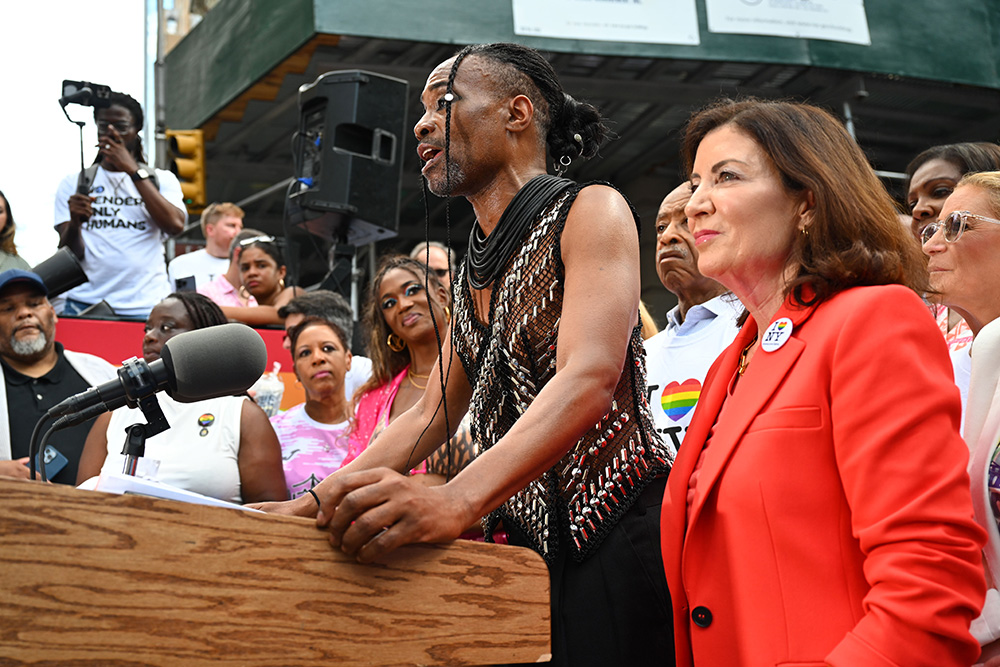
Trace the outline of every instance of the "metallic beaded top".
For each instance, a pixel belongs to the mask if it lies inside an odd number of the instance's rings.
[[[493,285],[488,325],[477,320],[463,265],[457,279],[453,341],[473,390],[470,406],[471,432],[478,452],[487,450],[504,436],[556,372],[556,348],[563,297],[563,268],[561,260],[560,238],[565,219],[579,189],[575,187],[559,196],[531,225],[523,243]],[[625,365],[609,411],[554,466],[484,518],[484,532],[489,537],[501,519],[508,531],[520,532],[546,561],[553,562],[559,549],[569,547],[575,560],[582,560],[592,553],[653,477],[670,470],[669,452],[653,428],[645,393],[645,360],[640,328],[633,329]]]

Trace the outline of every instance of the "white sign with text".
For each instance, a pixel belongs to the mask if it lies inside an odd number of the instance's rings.
[[[706,0],[708,31],[715,33],[748,34],[825,40],[870,45],[871,41],[863,0]]]
[[[563,0],[512,0],[515,35],[606,41],[696,45],[700,43],[695,0]]]

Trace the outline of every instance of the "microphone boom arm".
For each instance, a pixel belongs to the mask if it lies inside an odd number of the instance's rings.
[[[139,399],[138,404],[148,422],[147,424],[136,423],[126,428],[126,438],[122,453],[126,457],[122,473],[128,475],[135,476],[137,471],[138,459],[145,455],[145,440],[170,428],[155,393],[150,393]]]

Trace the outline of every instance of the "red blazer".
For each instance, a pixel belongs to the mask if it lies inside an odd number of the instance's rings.
[[[927,309],[913,292],[899,285],[848,289],[819,306],[799,310],[786,302],[774,318],[791,318],[793,334],[777,351],[758,350],[729,400],[723,421],[715,425],[741,352],[758,330],[752,317],[709,372],[693,419],[668,480],[661,517],[662,555],[673,604],[678,666],[712,667],[833,665],[846,667],[970,665],[978,655],[978,644],[967,631],[985,596],[980,550],[986,536],[974,521],[967,474],[968,450],[959,435],[960,402],[943,339]],[[686,520],[688,481],[714,424],[715,429],[697,480],[689,524]]]

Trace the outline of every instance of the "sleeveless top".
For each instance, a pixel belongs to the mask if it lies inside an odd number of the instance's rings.
[[[532,222],[520,247],[493,284],[488,325],[483,325],[476,317],[464,263],[458,272],[452,342],[472,387],[470,410],[472,436],[478,451],[486,451],[506,434],[556,372],[556,349],[563,298],[564,267],[561,260],[560,235],[580,185],[561,194]],[[645,393],[645,358],[640,326],[632,330],[625,364],[609,411],[551,468],[483,519],[484,534],[490,536],[501,519],[507,531],[520,534],[547,562],[553,562],[559,549],[568,548],[577,562],[591,555],[649,482],[670,470],[670,454],[654,429]]]
[[[144,459],[160,462],[154,478],[159,481],[207,496],[236,503],[242,503],[239,458],[242,406],[247,397],[226,396],[190,403],[179,403],[164,393],[156,396],[171,428],[146,440]],[[123,407],[112,412],[107,431],[107,456],[101,471],[121,472],[126,458],[121,453],[126,436],[126,427],[136,423],[147,423],[140,410]]]

